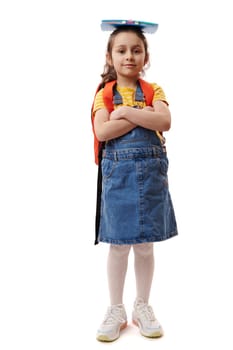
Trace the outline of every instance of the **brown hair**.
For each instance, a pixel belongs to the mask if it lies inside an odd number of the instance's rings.
[[[110,35],[107,45],[107,53],[111,56],[114,40],[117,35],[122,32],[134,32],[143,42],[145,50],[146,56],[147,58],[148,56],[148,45],[147,40],[143,32],[140,28],[124,25],[126,26],[121,26],[114,30]],[[110,65],[106,62],[104,66],[104,70],[102,74],[101,75],[102,79],[101,84],[105,85],[104,84],[113,80],[116,80],[117,78],[116,72],[113,66]],[[142,73],[144,73],[143,70]]]

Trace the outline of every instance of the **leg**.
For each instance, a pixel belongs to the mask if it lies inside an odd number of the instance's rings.
[[[154,260],[153,247],[153,243],[144,243],[142,244],[137,244],[133,245],[135,260],[134,266],[135,268],[136,285],[137,291],[137,298],[142,298],[146,304],[148,302],[153,278],[154,268]]]
[[[129,245],[110,245],[107,267],[110,298],[111,305],[108,309],[103,322],[97,332],[97,340],[102,341],[110,342],[116,340],[120,335],[120,331],[127,326],[127,317],[124,305],[123,304],[123,292],[125,279],[128,263],[128,257],[131,246]]]
[[[155,317],[152,307],[148,305],[148,301],[150,293],[153,278],[154,266],[153,243],[146,243],[144,244],[138,244],[133,246],[135,257],[135,269],[137,292],[137,297],[134,304],[134,308],[132,316],[134,324],[138,326],[142,335],[148,337],[154,338],[159,337],[163,335],[163,331],[161,326]]]
[[[128,257],[131,246],[129,245],[110,245],[107,265],[108,281],[110,296],[111,305],[123,304],[123,294],[125,279],[128,263]]]

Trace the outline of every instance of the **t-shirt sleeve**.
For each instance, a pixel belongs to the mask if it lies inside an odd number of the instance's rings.
[[[168,102],[165,94],[163,90],[160,86],[155,83],[153,83],[151,84],[154,90],[154,93],[153,102],[157,101],[161,101],[165,102],[168,106]]]
[[[103,100],[103,89],[99,90],[95,97],[93,110],[94,114],[97,110],[104,108],[106,108]]]

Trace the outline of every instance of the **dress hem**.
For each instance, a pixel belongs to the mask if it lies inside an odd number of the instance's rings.
[[[173,232],[168,235],[168,236],[160,238],[156,237],[150,237],[134,239],[117,239],[103,238],[99,238],[99,242],[112,244],[121,245],[127,245],[144,243],[159,242],[167,240],[174,237],[178,235],[178,232],[176,231]]]

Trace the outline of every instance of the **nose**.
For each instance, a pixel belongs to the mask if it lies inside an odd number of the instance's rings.
[[[126,60],[130,61],[131,59],[132,61],[133,56],[131,51],[130,50],[128,51],[127,52]]]

